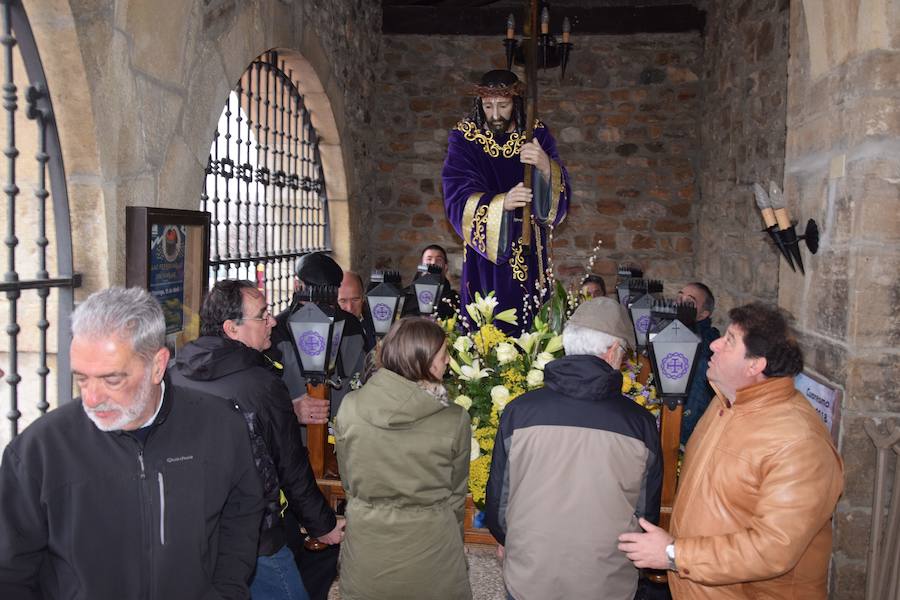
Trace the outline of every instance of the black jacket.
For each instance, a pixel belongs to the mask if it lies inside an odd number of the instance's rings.
[[[263,354],[237,341],[216,336],[202,336],[179,351],[172,377],[176,384],[234,401],[239,405],[250,431],[254,457],[263,482],[266,510],[260,534],[259,555],[271,555],[286,544],[284,528],[279,509],[279,488],[284,492],[289,507],[303,526],[314,536],[325,535],[336,526],[335,515],[318,488],[309,463],[307,452],[301,441],[300,429],[286,388]]]
[[[98,430],[84,413],[79,399],[41,417],[6,447],[0,469],[0,598],[7,600],[54,599],[59,598],[92,600],[118,598],[164,600],[175,598],[244,600],[249,597],[247,582],[254,569],[262,504],[260,483],[252,462],[246,428],[233,407],[203,395],[178,390],[167,381],[163,405],[143,445],[135,435],[123,431],[105,432]]]

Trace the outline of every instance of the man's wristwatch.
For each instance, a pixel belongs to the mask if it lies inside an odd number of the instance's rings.
[[[668,563],[667,568],[668,570],[677,572],[677,568],[675,558],[675,547],[674,542],[666,546],[665,551]]]

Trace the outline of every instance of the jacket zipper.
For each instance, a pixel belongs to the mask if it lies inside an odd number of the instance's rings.
[[[165,546],[165,491],[163,474],[160,470],[158,474],[159,498],[160,502],[160,518],[159,522],[160,540],[161,545]]]

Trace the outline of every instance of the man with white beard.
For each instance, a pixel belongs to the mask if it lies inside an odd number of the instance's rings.
[[[165,324],[161,308],[145,290],[114,288],[92,294],[72,315],[71,366],[82,397],[44,415],[7,446],[0,467],[0,597],[20,599],[173,598],[248,599],[247,582],[255,565],[258,530],[263,507],[261,485],[254,465],[245,423],[238,412],[220,401],[195,392],[186,393],[167,382],[165,374],[169,353],[165,346]]]

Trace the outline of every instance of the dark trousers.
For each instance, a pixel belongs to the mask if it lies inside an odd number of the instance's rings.
[[[298,522],[288,510],[284,517],[287,534],[287,542],[292,551],[302,579],[311,600],[327,600],[329,590],[337,575],[337,570],[339,551],[339,545],[331,546],[322,551],[312,552],[305,549],[303,545],[303,539]]]

